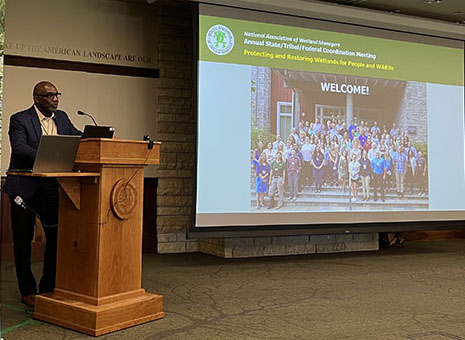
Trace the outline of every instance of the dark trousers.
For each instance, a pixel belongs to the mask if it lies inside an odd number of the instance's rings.
[[[288,173],[287,179],[288,177],[288,183],[290,195],[292,197],[297,197],[298,191],[299,173]]]
[[[56,182],[46,180],[40,189],[32,198],[25,202],[27,208],[25,209],[14,202],[15,196],[10,196],[10,202],[11,222],[13,234],[15,266],[18,284],[21,296],[25,296],[37,293],[37,284],[31,269],[31,244],[33,239],[36,219],[36,214],[38,214],[45,234],[46,240],[42,278],[39,283],[39,293],[44,293],[53,292],[55,285],[56,264],[58,219],[58,188]]]
[[[312,165],[310,161],[305,161],[304,160],[303,165],[302,173],[299,178],[302,184],[300,187],[302,187],[306,185],[311,185],[312,181]]]
[[[412,168],[411,167],[407,167],[407,170],[405,176],[405,185],[409,187],[410,191],[410,193],[413,193],[414,183],[415,178],[413,174]]]
[[[426,193],[426,187],[427,183],[426,179],[427,177],[422,174],[418,174],[417,176],[417,180],[420,192],[421,193]]]
[[[334,164],[335,163],[331,164],[332,162],[331,161],[328,167],[329,169],[329,180],[331,184],[331,185],[339,183],[338,182],[338,174],[336,165]]]
[[[379,175],[375,173],[373,175],[373,184],[374,200],[377,200],[378,198],[378,192],[380,195],[382,200],[386,199],[385,198],[385,190],[384,185],[383,174]]]
[[[320,169],[316,169],[315,167],[314,171],[315,185],[315,190],[321,190],[323,182],[323,178],[324,170],[323,168]]]

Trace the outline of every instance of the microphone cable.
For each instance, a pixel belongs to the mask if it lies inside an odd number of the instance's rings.
[[[21,196],[17,195],[14,199],[14,203],[18,205],[24,209],[24,210],[28,210],[35,214],[35,215],[40,221],[43,228],[57,228],[58,226],[58,224],[49,226],[43,223],[41,218],[39,214],[33,209],[29,206],[28,206]]]

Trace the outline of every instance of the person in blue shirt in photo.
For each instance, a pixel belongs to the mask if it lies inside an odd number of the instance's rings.
[[[407,167],[408,158],[405,153],[403,145],[399,145],[398,149],[392,153],[392,158],[393,162],[395,171],[396,184],[397,194],[400,198],[404,196],[404,179]]]
[[[387,192],[391,189],[394,182],[393,179],[392,162],[391,156],[386,152],[387,153],[382,153],[382,156],[385,162],[385,179],[384,184],[385,192]]]
[[[398,133],[396,123],[393,123],[392,128],[390,131],[390,135],[393,136],[391,137],[398,136]]]
[[[301,151],[303,159],[302,173],[301,178],[303,188],[304,187],[308,185],[310,185],[312,176],[311,171],[312,173],[312,165],[311,163],[312,159],[312,155],[315,148],[315,145],[311,142],[310,137],[307,136],[305,139],[305,142],[302,146]]]
[[[260,157],[264,150],[264,146],[262,142],[260,141],[259,140],[257,148],[255,149],[253,153],[254,155],[253,160],[253,164],[255,168],[256,172],[257,171],[260,159]]]
[[[357,123],[352,120],[350,125],[348,129],[349,137],[350,140],[352,141],[354,137],[354,133],[357,128]]]
[[[260,157],[259,163],[256,169],[257,174],[256,179],[256,208],[265,207],[264,199],[265,195],[268,191],[269,176],[271,170],[270,165],[267,161],[266,155],[263,152]]]
[[[357,183],[359,179],[360,175],[360,164],[355,153],[351,155],[351,160],[348,167],[349,169],[349,173],[352,189],[352,191],[353,201],[357,201],[358,197],[357,196]]]
[[[273,145],[273,151],[276,152],[277,152],[279,146],[282,145],[284,148],[284,141],[283,143],[282,139],[280,135],[277,135],[276,140],[277,141],[274,141],[272,145]]]
[[[314,129],[317,135],[318,134],[323,131],[322,127],[322,124],[320,123],[318,118],[316,118],[315,121],[314,125]]]
[[[378,201],[378,194],[380,194],[382,202],[385,202],[385,192],[384,188],[385,172],[385,160],[381,156],[378,150],[375,155],[376,155],[372,162],[371,166],[373,170],[373,183],[374,201]]]
[[[364,129],[363,131],[362,129],[361,134],[358,138],[360,142],[360,144],[363,148],[364,147],[366,140],[367,142],[368,137],[365,133]]]
[[[381,134],[381,130],[376,121],[375,121],[373,126],[371,127],[370,131],[373,135],[376,131],[378,133],[376,134]]]
[[[412,142],[409,140],[407,143],[407,147],[405,149],[406,154],[408,155],[408,154],[411,149],[416,160],[418,157],[418,153],[417,149],[413,146]]]

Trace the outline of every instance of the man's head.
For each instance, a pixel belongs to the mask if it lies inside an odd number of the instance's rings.
[[[57,110],[59,101],[60,94],[55,86],[51,83],[47,81],[43,81],[38,83],[34,86],[33,93],[33,99],[34,103],[40,111],[40,112],[46,116],[50,116]]]

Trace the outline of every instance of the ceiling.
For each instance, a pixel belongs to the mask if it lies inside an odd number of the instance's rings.
[[[318,0],[324,2],[338,4],[344,6],[349,6],[383,11],[387,12],[432,19],[461,24],[465,24],[465,0]]]
[[[349,7],[375,10],[389,13],[430,19],[459,24],[465,26],[465,0],[300,0],[298,1],[317,3],[329,3]],[[151,4],[162,0],[112,0],[119,1]],[[234,1],[217,0],[218,3],[229,3]],[[178,0],[166,0],[169,1],[180,1]],[[192,1],[202,1],[200,0],[189,0]],[[258,2],[263,3],[261,0]]]

